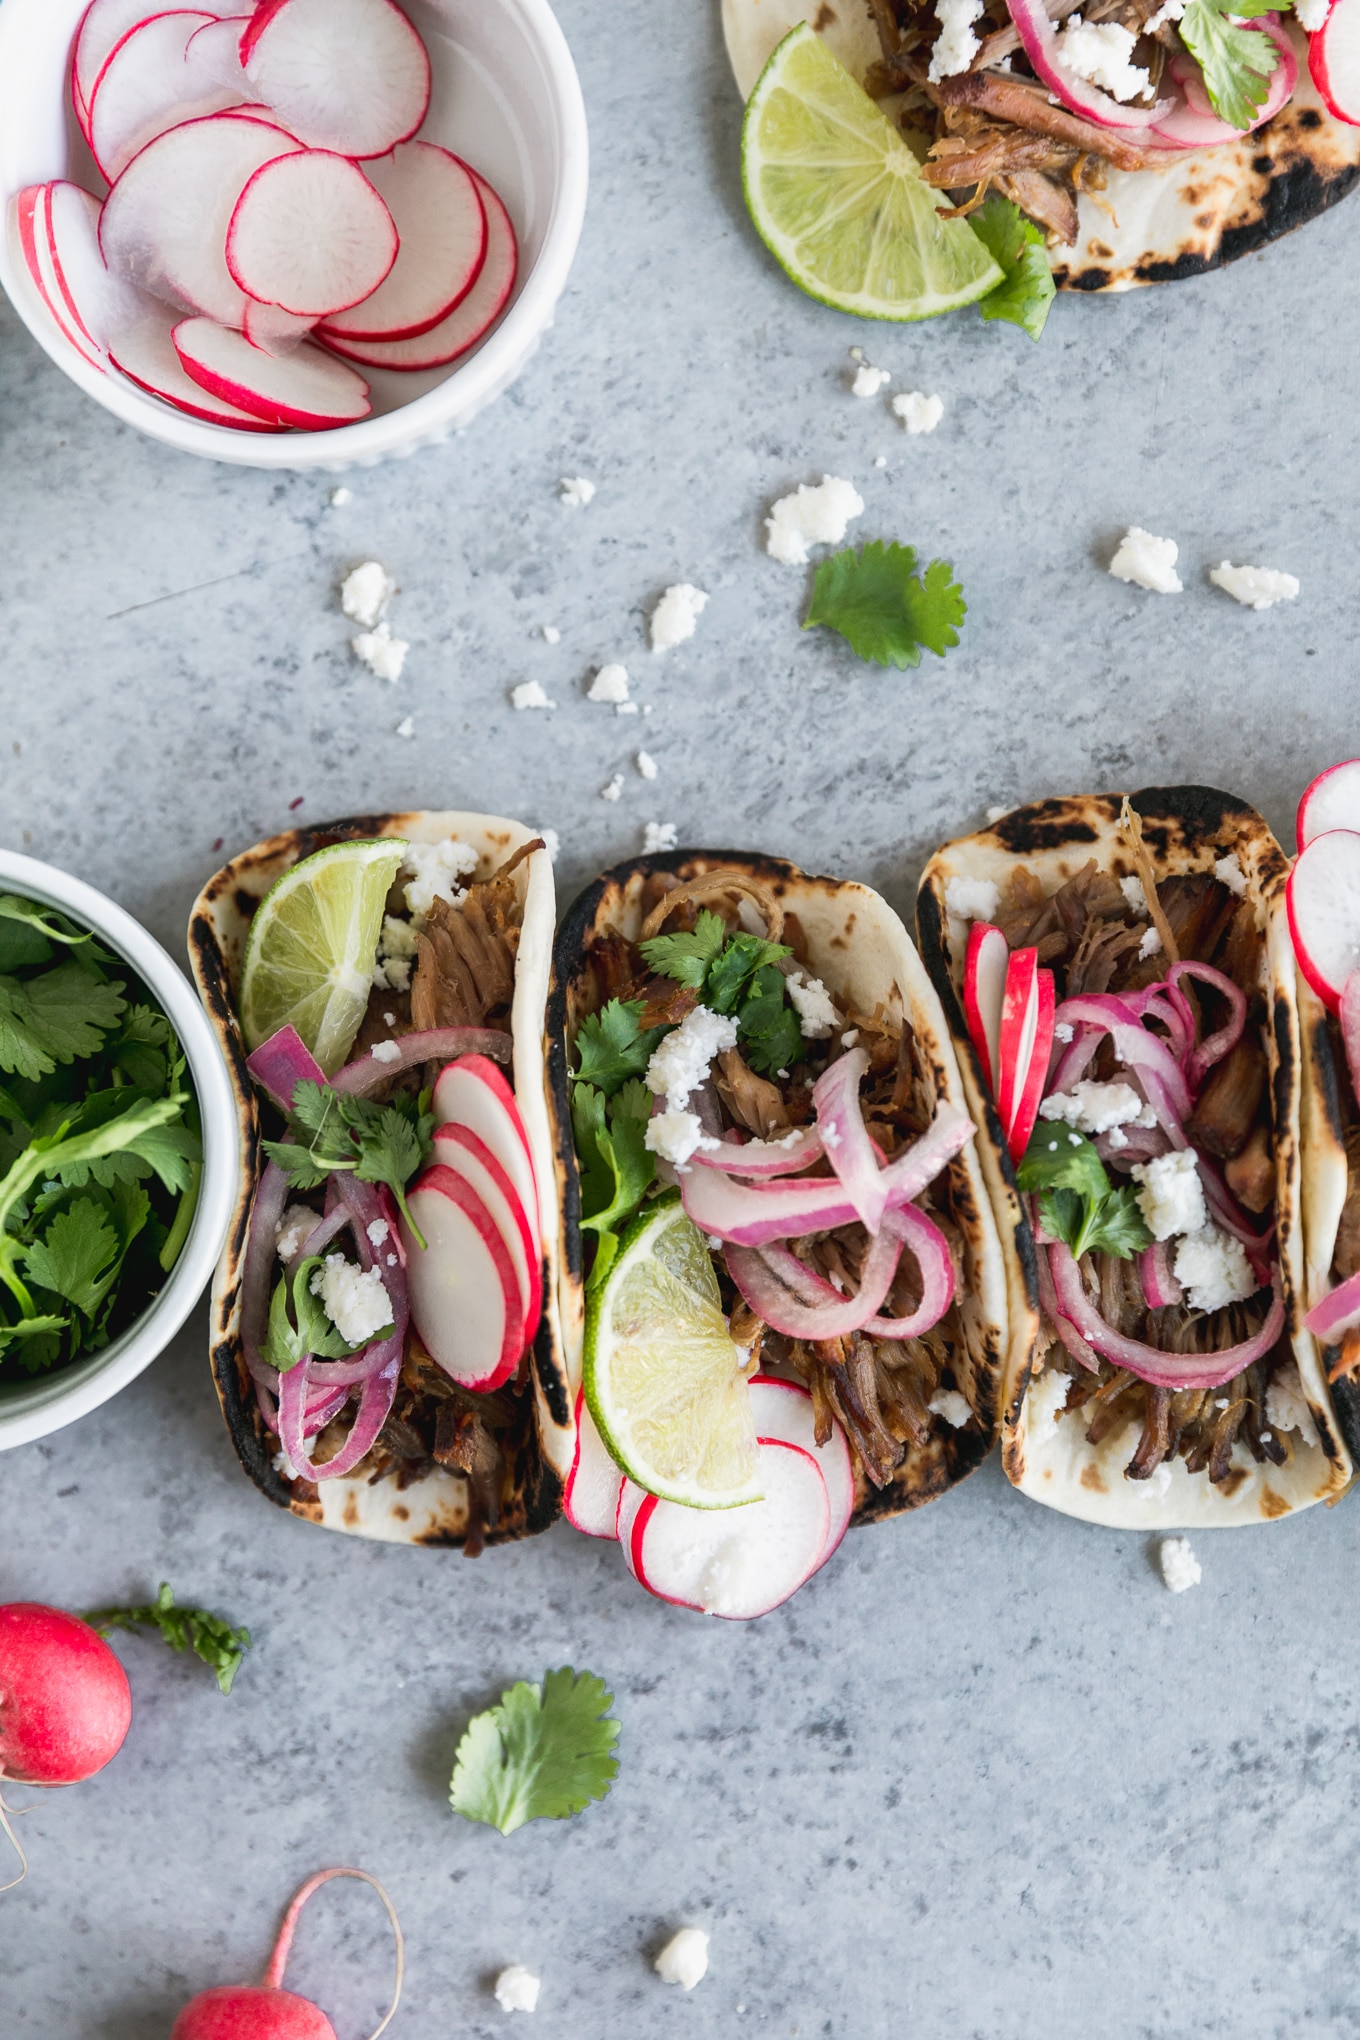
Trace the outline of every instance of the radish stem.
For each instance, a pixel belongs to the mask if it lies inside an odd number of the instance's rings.
[[[398,2009],[404,1976],[404,1940],[398,1917],[385,1889],[377,1879],[364,1871],[352,1868],[336,1867],[319,1872],[307,1881],[294,1896],[284,1916],[275,1945],[262,1980],[265,1988],[280,1989],[294,1934],[302,1909],[317,1889],[330,1880],[339,1877],[350,1877],[367,1883],[375,1889],[387,1913],[394,1932],[396,1957],[394,1989],[390,2007],[368,2040],[378,2040]]]

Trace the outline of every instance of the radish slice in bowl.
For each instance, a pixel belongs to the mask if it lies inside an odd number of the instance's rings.
[[[213,396],[186,373],[172,337],[177,315],[166,307],[154,304],[138,322],[122,328],[110,337],[109,358],[126,377],[150,394],[203,421],[256,432],[272,432],[280,428],[222,398]]]
[[[752,1412],[759,1436],[798,1446],[815,1458],[826,1484],[829,1509],[828,1535],[817,1565],[819,1570],[837,1549],[849,1525],[855,1502],[854,1474],[849,1446],[842,1427],[833,1420],[831,1435],[825,1445],[817,1444],[811,1394],[802,1384],[763,1374],[753,1377],[750,1386]]]
[[[98,234],[101,207],[96,200],[78,186],[60,180],[47,188],[47,222],[53,265],[64,302],[92,346],[106,353],[111,337],[123,328],[163,309],[157,302],[110,273],[100,250]]]
[[[112,184],[136,154],[161,134],[192,119],[225,110],[245,100],[244,79],[237,88],[187,66],[188,49],[200,29],[219,25],[208,14],[187,11],[162,13],[145,22],[121,42],[104,69],[89,109],[89,141],[100,170]]]
[[[201,388],[274,426],[321,430],[367,417],[371,408],[366,384],[355,373],[311,346],[302,345],[287,355],[270,355],[251,345],[243,334],[198,316],[178,323],[173,330],[174,347],[186,372]]]
[[[1313,838],[1301,852],[1289,876],[1286,894],[1290,928],[1299,965],[1310,985],[1331,1011],[1338,1013],[1345,981],[1360,964],[1360,834],[1334,829]]]
[[[1360,759],[1337,763],[1316,777],[1303,794],[1297,811],[1296,830],[1298,848],[1301,852],[1317,836],[1335,830],[1360,831]]]
[[[427,1351],[451,1378],[470,1390],[488,1393],[513,1375],[525,1348],[518,1279],[508,1246],[485,1206],[463,1177],[437,1163],[425,1170],[408,1194],[407,1203],[427,1245],[422,1249],[403,1218],[401,1225],[411,1317]]]
[[[164,0],[92,0],[78,26],[72,52],[71,79],[73,104],[87,139],[89,112],[103,69],[124,39],[149,20],[170,10]],[[201,0],[195,11],[215,18],[236,12],[236,0]]]
[[[248,300],[241,329],[252,346],[272,354],[286,354],[294,349],[312,333],[315,321],[282,311],[279,307]]]
[[[60,285],[51,235],[49,209],[52,185],[43,184],[22,189],[11,202],[11,216],[26,268],[45,309],[63,337],[92,366],[104,371],[106,365],[98,348],[70,307]]]
[[[636,1576],[650,1592],[677,1605],[731,1620],[756,1619],[789,1599],[819,1565],[826,1550],[830,1526],[828,1490],[813,1454],[783,1440],[759,1439],[760,1473],[765,1499],[736,1509],[713,1510],[690,1508],[649,1495],[635,1509],[627,1546]]]
[[[309,148],[265,163],[245,184],[231,218],[226,241],[226,262],[234,281],[250,298],[316,321],[351,308],[373,293],[392,269],[399,249],[397,230],[387,206],[356,164],[331,152]]]
[[[600,1439],[583,1392],[577,1394],[575,1413],[576,1441],[572,1465],[565,1484],[563,1501],[564,1513],[578,1532],[599,1538],[618,1539],[618,1505],[625,1478]]]
[[[454,310],[477,280],[487,254],[487,219],[475,176],[457,156],[428,142],[414,141],[366,164],[366,175],[388,207],[401,245],[392,272],[366,301],[327,320],[328,330],[354,339],[401,340],[428,332]]]
[[[429,58],[419,35],[392,0],[283,0],[260,8],[242,37],[242,64],[255,91],[306,145],[360,158],[383,155],[416,133],[428,109],[431,81]]]

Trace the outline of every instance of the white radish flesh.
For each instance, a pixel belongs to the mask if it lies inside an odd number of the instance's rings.
[[[1296,826],[1298,848],[1301,852],[1315,837],[1333,830],[1360,831],[1360,759],[1339,763],[1320,774],[1306,790],[1299,804]]]
[[[437,1129],[433,1142],[433,1159],[463,1175],[486,1206],[506,1242],[514,1262],[519,1283],[526,1344],[534,1338],[541,1312],[541,1285],[538,1254],[534,1233],[511,1179],[488,1146],[466,1126],[451,1126]]]
[[[817,1566],[824,1565],[839,1545],[849,1525],[855,1502],[855,1485],[852,1458],[844,1431],[833,1419],[831,1435],[825,1445],[818,1445],[811,1395],[802,1384],[759,1374],[750,1384],[751,1409],[758,1435],[800,1447],[815,1459],[826,1484],[829,1510],[828,1536]]]
[[[305,343],[287,354],[270,354],[252,346],[243,334],[201,317],[179,322],[173,333],[175,349],[187,374],[205,390],[274,426],[319,431],[354,422],[370,414],[368,388],[360,377]]]
[[[133,159],[106,199],[100,229],[101,249],[111,270],[183,311],[198,311],[226,326],[241,327],[247,299],[228,271],[225,255],[227,228],[245,184],[267,161],[299,151],[300,145],[279,127],[233,111],[190,121],[160,136]]]
[[[166,307],[152,303],[145,317],[110,336],[108,354],[115,367],[141,388],[187,414],[208,423],[264,433],[280,429],[233,404],[210,395],[186,373],[171,338],[177,315]]]
[[[524,1350],[516,1274],[503,1238],[483,1204],[462,1178],[438,1164],[427,1169],[408,1194],[408,1205],[427,1245],[421,1248],[403,1219],[402,1234],[407,1256],[407,1278],[411,1317],[430,1356],[460,1385],[478,1392],[493,1390],[513,1373]]]
[[[1351,972],[1360,967],[1360,835],[1342,829],[1315,836],[1299,856],[1288,879],[1287,902],[1291,933],[1300,967],[1315,992],[1333,1012],[1338,1011],[1342,989]]]
[[[247,300],[242,330],[252,346],[272,354],[285,354],[294,350],[313,330],[314,321],[287,313],[277,307]]]
[[[423,334],[448,316],[472,288],[485,260],[487,245],[486,215],[473,173],[451,152],[424,141],[412,141],[365,165],[367,176],[389,209],[401,243],[393,271],[367,300],[326,321],[330,331],[356,339],[399,340]]]
[[[26,267],[41,300],[62,337],[92,366],[103,369],[104,364],[97,349],[69,310],[59,284],[51,241],[48,209],[50,186],[45,184],[23,188],[11,202],[11,216]]]
[[[252,298],[313,320],[345,310],[371,295],[390,272],[397,257],[398,233],[385,203],[356,164],[329,151],[310,149],[267,163],[246,183],[231,219],[226,242],[227,265],[235,282]]]
[[[1347,125],[1360,125],[1360,9],[1355,0],[1334,0],[1322,28],[1309,37],[1308,62],[1313,81],[1331,113]]]
[[[253,93],[240,62],[241,37],[251,18],[247,13],[215,18],[195,32],[186,48],[185,63],[191,90],[202,89],[208,82],[231,87],[238,93],[238,104],[253,103]]]
[[[574,1527],[583,1534],[605,1539],[618,1539],[618,1507],[624,1476],[603,1445],[582,1391],[578,1393],[575,1412],[576,1442],[572,1466],[564,1488],[564,1512]]]
[[[615,1522],[615,1537],[620,1543],[626,1565],[635,1578],[639,1577],[634,1560],[633,1545],[633,1534],[639,1512],[644,1505],[652,1499],[647,1492],[625,1477],[619,1491]]]
[[[993,1097],[998,1095],[1000,1062],[999,1045],[1009,951],[1003,931],[988,924],[974,923],[970,930],[964,977],[965,1007],[968,1028]]]
[[[88,137],[88,115],[103,68],[123,39],[149,20],[168,11],[166,4],[157,5],[154,0],[92,0],[80,22],[74,41],[72,61],[72,93],[76,112]],[[217,0],[201,0],[197,11],[217,17],[232,13],[232,0],[220,5]]]
[[[731,1510],[701,1510],[648,1496],[634,1517],[630,1539],[633,1567],[642,1584],[658,1597],[695,1610],[733,1620],[755,1619],[787,1601],[818,1566],[827,1544],[830,1520],[827,1486],[814,1457],[796,1445],[761,1438],[759,1446],[763,1501]]]
[[[101,210],[99,203],[81,188],[61,180],[47,187],[47,221],[51,253],[57,281],[66,307],[92,346],[103,355],[113,334],[162,309],[155,301],[109,272],[100,250],[98,235]]]
[[[282,0],[282,4],[261,9],[242,42],[243,65],[257,93],[307,145],[359,158],[383,155],[415,133],[425,116],[430,96],[430,61],[419,35],[391,0]]]
[[[514,231],[503,203],[483,178],[475,177],[487,224],[487,249],[482,268],[472,288],[448,317],[419,337],[391,342],[359,341],[323,325],[317,336],[335,351],[364,365],[399,370],[414,371],[446,365],[470,350],[485,336],[502,312],[514,288],[518,257]]]
[[[165,13],[145,22],[119,45],[101,75],[89,113],[89,140],[99,168],[112,184],[136,154],[159,135],[194,118],[222,111],[243,101],[245,92],[188,70],[186,52],[198,29],[217,25],[209,15],[188,11]]]
[[[496,1065],[474,1054],[446,1066],[435,1085],[432,1103],[437,1126],[465,1125],[483,1141],[508,1174],[532,1229],[536,1253],[541,1254],[541,1229],[536,1181],[527,1139],[513,1091]]]

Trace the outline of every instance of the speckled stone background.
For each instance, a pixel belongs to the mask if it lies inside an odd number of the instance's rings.
[[[374,806],[477,804],[559,829],[564,897],[661,819],[689,840],[759,846],[878,883],[904,908],[924,853],[995,803],[1093,787],[1206,777],[1255,799],[1287,837],[1297,794],[1319,766],[1360,749],[1354,666],[1357,416],[1348,356],[1360,309],[1354,203],[1228,273],[1115,301],[1061,301],[1041,345],[967,314],[920,329],[869,328],[821,309],[787,286],[747,228],[736,169],[739,109],[706,0],[562,0],[590,114],[595,161],[587,231],[557,326],[517,388],[445,450],[351,478],[353,504],[328,508],[328,481],[207,466],[141,441],[79,395],[0,309],[0,836],[108,888],[179,952],[188,903],[218,857],[287,822]],[[159,1579],[251,1626],[258,1641],[232,1696],[149,1641],[120,1644],[137,1693],[133,1735],[110,1771],[25,1816],[31,1879],[0,1902],[0,2030],[27,2040],[160,2040],[193,1989],[257,1973],[281,1902],[312,1867],[354,1860],[389,1883],[410,1937],[402,2040],[500,2032],[489,1980],[512,1959],[542,1973],[541,2040],[760,2034],[1062,2040],[1349,2034],[1360,2028],[1355,1887],[1360,1669],[1355,1590],[1360,1504],[1197,1543],[1205,1582],[1180,1599],[1162,1588],[1146,1540],[1076,1526],[1011,1495],[994,1464],[923,1516],[852,1536],[830,1568],[783,1610],[751,1627],[706,1623],[643,1597],[610,1548],[565,1530],[477,1561],[341,1541],[271,1511],[238,1472],[210,1390],[201,1314],[141,1382],[81,1425],[0,1459],[0,1593],[86,1606],[152,1590]],[[855,535],[900,538],[955,561],[971,606],[962,647],[907,677],[863,669],[829,636],[798,631],[805,577],[762,554],[760,521],[774,496],[825,471],[854,478],[869,505]],[[461,1726],[508,1682],[565,1662],[597,1669],[617,1691],[623,1774],[606,1804],[505,1840],[449,1814],[445,1786]],[[324,1998],[345,2040],[371,2027],[388,1958],[369,1894],[338,1886],[303,1926],[296,1982]],[[396,574],[409,675],[393,690],[351,660],[335,590],[348,566],[375,555]],[[1160,599],[1112,582],[1102,568],[1128,522],[1179,540],[1185,594]],[[922,440],[844,387],[853,343],[905,385],[943,394],[944,424]],[[644,614],[665,584],[687,577],[713,595],[693,643],[662,659],[645,649]],[[1262,616],[1237,608],[1204,577],[1225,556],[1297,572],[1300,601]],[[688,1998],[651,1975],[649,1957],[685,1921],[712,1931],[711,1975]],[[601,660],[622,658],[652,716],[620,720],[582,697]],[[535,677],[560,704],[554,714],[512,715],[507,690]],[[566,474],[598,481],[589,510],[558,504]],[[661,771],[646,785],[631,762],[643,742]]]

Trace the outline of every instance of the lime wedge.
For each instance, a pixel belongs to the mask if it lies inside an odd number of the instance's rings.
[[[328,1077],[342,1067],[363,1019],[371,991],[386,898],[408,847],[403,839],[352,841],[330,846],[299,862],[276,881],[257,909],[247,939],[239,1002],[241,1023],[248,1048],[252,1050],[286,1024],[293,1025]]]
[[[706,1242],[675,1197],[663,1197],[648,1207],[629,1225],[604,1286],[588,1300],[583,1383],[590,1410],[608,1450],[632,1480],[650,1493],[689,1506],[713,1510],[761,1500],[757,1439],[740,1352],[729,1335]]]
[[[939,216],[948,199],[924,183],[915,157],[899,133],[806,23],[801,23],[776,47],[749,100],[743,126],[743,185],[748,208],[762,238],[796,284],[822,303],[866,317],[898,321],[917,321],[972,303],[1003,282],[1003,273],[966,221]]]

